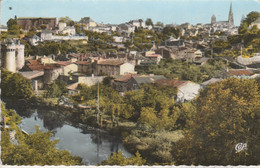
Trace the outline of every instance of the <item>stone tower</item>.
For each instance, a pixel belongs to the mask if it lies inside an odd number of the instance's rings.
[[[216,16],[214,15],[212,15],[211,20],[211,25],[214,25],[216,22]]]
[[[20,44],[20,42],[19,40],[16,46],[16,69],[17,71],[23,68],[24,64],[25,64],[24,53],[24,45]]]
[[[2,59],[1,57],[2,63],[2,67],[11,72],[16,72],[16,56],[15,58],[16,52],[16,48],[13,40],[12,39],[8,39],[8,40],[4,42],[1,46],[1,53]]]
[[[229,15],[228,20],[229,26],[234,26],[234,22],[232,8],[232,2],[230,5]]]
[[[24,45],[20,44],[20,40],[16,41],[12,39],[8,39],[1,43],[1,66],[7,70],[14,73],[19,70],[24,66]]]

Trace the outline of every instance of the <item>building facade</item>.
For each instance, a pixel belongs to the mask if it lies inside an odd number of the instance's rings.
[[[54,17],[46,18],[48,17],[21,17],[17,19],[18,24],[22,27],[23,30],[27,30],[28,31],[32,29],[37,29],[44,25],[44,27],[45,25],[47,30],[52,30],[56,29],[57,26],[58,28],[58,18]]]

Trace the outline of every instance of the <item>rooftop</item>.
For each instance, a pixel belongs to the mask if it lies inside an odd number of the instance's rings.
[[[72,64],[71,62],[63,61],[60,61],[56,62],[56,63],[62,66],[66,66]]]
[[[75,63],[78,65],[86,65],[91,64],[87,61],[79,61]]]
[[[239,69],[230,69],[232,70],[228,70],[228,73],[235,76],[243,76],[241,75],[249,76],[254,74],[251,70]]]
[[[160,80],[156,81],[156,84],[164,85],[169,86],[177,87],[177,88],[191,81],[184,81],[178,80],[172,79],[174,80],[165,79]]]
[[[45,75],[44,74],[44,72],[42,71],[27,71],[23,72],[19,72],[19,74],[20,74],[26,78],[28,79],[32,79],[37,77]]]
[[[101,65],[108,65],[115,66],[119,66],[125,63],[124,62],[123,60],[113,59],[105,59],[107,60],[102,60],[98,61],[98,63],[96,64]]]
[[[61,67],[61,65],[54,63],[56,64],[53,63],[51,64],[46,64],[44,68],[44,70],[52,70],[57,69]]]
[[[133,77],[137,77],[139,75],[135,74],[127,74],[125,75],[115,79],[115,81],[123,82],[127,82],[128,81]]]

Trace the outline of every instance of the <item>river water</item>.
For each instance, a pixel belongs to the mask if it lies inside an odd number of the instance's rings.
[[[108,132],[98,129],[86,126],[80,125],[74,126],[76,125],[71,123],[59,112],[50,110],[42,109],[35,109],[17,110],[16,108],[17,113],[22,117],[22,123],[18,126],[30,134],[35,133],[35,126],[38,126],[41,131],[45,132],[49,130],[53,133],[54,137],[51,137],[51,140],[59,139],[59,143],[55,146],[59,149],[65,149],[69,151],[73,155],[79,156],[82,158],[85,165],[96,165],[109,157],[111,153],[116,151],[121,150],[125,157],[130,157],[131,155],[124,147],[120,137],[113,136],[108,134]]]

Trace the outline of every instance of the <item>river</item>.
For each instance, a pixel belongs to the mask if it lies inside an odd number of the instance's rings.
[[[73,155],[80,156],[83,160],[84,165],[96,165],[109,157],[111,153],[116,151],[121,150],[125,157],[130,157],[131,155],[124,147],[121,139],[118,137],[110,135],[105,131],[87,126],[76,124],[76,126],[68,121],[60,112],[44,109],[35,109],[17,110],[16,108],[16,112],[22,117],[22,123],[18,126],[30,134],[35,133],[35,126],[37,125],[41,131],[45,132],[49,130],[53,133],[54,137],[51,137],[51,140],[59,140],[58,145],[57,143],[56,148],[61,149],[65,149],[69,151]]]

